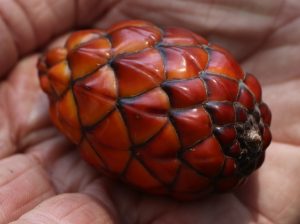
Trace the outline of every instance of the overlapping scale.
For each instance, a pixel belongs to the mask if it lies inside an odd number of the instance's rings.
[[[210,44],[202,37],[189,30],[175,27],[162,29],[149,22],[138,20],[120,22],[106,30],[93,29],[75,32],[70,35],[64,47],[51,49],[38,61],[38,68],[41,87],[50,97],[50,114],[53,122],[70,140],[79,145],[82,157],[107,176],[119,179],[140,190],[154,194],[169,195],[180,200],[190,200],[199,198],[214,191],[225,192],[239,185],[247,175],[262,165],[265,157],[265,150],[271,142],[270,124],[271,120],[271,113],[267,105],[262,102],[262,91],[258,80],[251,74],[245,74],[229,52],[218,46]],[[261,145],[248,136],[254,126],[262,141]]]
[[[136,53],[127,55],[123,55],[117,58],[113,63],[113,67],[116,72],[118,80],[119,96],[122,97],[129,97],[137,95],[154,88],[160,85],[165,78],[163,60],[161,54],[158,50],[150,48],[152,49],[147,49],[141,52]]]
[[[223,166],[224,160],[224,155],[222,151],[221,147],[218,142],[214,137],[210,137],[201,142],[189,150],[185,151],[183,155],[183,159],[189,163],[192,166],[200,173],[206,176],[211,177],[217,176],[221,171]]]
[[[208,60],[208,56],[206,52],[202,49],[198,47],[166,47],[161,49],[166,58],[165,60],[166,66],[166,76],[168,80],[185,79],[193,78],[198,76],[204,69]]]
[[[211,45],[210,47],[206,48],[209,54],[210,59],[207,66],[206,71],[211,73],[223,75],[234,79],[239,80],[244,78],[244,73],[239,65],[233,57],[228,51],[223,48],[219,47],[215,45]]]
[[[167,94],[168,94],[171,105],[174,108],[182,108],[191,107],[195,105],[199,105],[205,101],[207,100],[206,88],[203,81],[198,78],[193,79],[183,80],[178,81],[178,80],[174,81],[164,82],[162,85],[162,87]]]
[[[110,112],[114,109],[116,105],[117,95],[117,84],[114,72],[110,66],[104,66],[97,71],[92,74],[81,79],[75,82],[73,86],[73,91],[77,102],[78,110],[82,126],[91,126],[99,121]]]

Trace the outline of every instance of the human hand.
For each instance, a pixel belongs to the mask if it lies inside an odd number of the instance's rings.
[[[300,3],[291,0],[281,1],[230,1],[173,1],[163,0],[147,1],[143,0],[105,1],[90,0],[86,1],[49,1],[18,0],[0,3],[0,71],[2,79],[0,89],[0,223],[67,223],[242,223],[286,223],[291,224],[300,222],[300,180],[297,176],[300,171],[300,153],[298,145],[300,144],[300,120],[298,116],[300,109],[300,102],[297,91],[299,85],[298,56],[300,48],[300,33],[298,32],[300,11]],[[49,120],[47,99],[40,89],[37,77],[36,64],[38,47],[44,48],[53,42],[54,38],[67,32],[73,28],[89,26],[106,27],[117,21],[130,18],[150,20],[159,25],[174,25],[188,28],[229,49],[242,64],[243,68],[256,75],[263,85],[263,98],[273,112],[272,132],[274,141],[267,150],[266,160],[262,167],[249,178],[248,182],[233,193],[218,195],[196,202],[182,203],[163,198],[156,198],[135,192],[122,185],[114,183],[101,176],[80,159],[78,151],[59,134]]]

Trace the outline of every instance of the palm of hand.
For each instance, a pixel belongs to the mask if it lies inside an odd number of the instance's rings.
[[[296,54],[300,47],[300,35],[296,28],[299,24],[297,9],[300,5],[293,5],[290,0],[270,6],[252,2],[238,4],[205,3],[187,2],[192,6],[184,12],[180,1],[173,1],[174,13],[165,11],[170,5],[165,1],[153,3],[132,0],[117,4],[111,9],[101,3],[98,9],[93,4],[81,6],[78,21],[89,23],[106,8],[108,13],[98,21],[97,25],[106,26],[115,21],[128,17],[150,19],[158,24],[169,25],[177,25],[190,28],[230,49],[242,63],[244,68],[256,74],[263,84],[264,92],[264,101],[270,105],[274,117],[272,127],[274,141],[268,149],[266,161],[260,170],[251,176],[248,182],[236,192],[222,195],[217,195],[203,201],[183,204],[166,199],[160,199],[138,194],[124,187],[113,184],[97,174],[82,161],[74,147],[69,145],[52,126],[48,117],[46,96],[40,90],[35,70],[36,56],[22,58],[0,84],[0,159],[0,224],[18,219],[15,223],[87,223],[104,223],[108,222],[127,223],[298,223],[300,219],[300,192],[298,188],[300,180],[296,178],[300,170],[298,145],[300,137],[299,122],[296,115],[300,113],[300,103],[296,91],[298,84]],[[8,56],[1,55],[0,64],[4,73],[5,68],[14,63],[14,55],[8,44],[0,47]],[[46,43],[47,36],[53,34],[50,23],[48,31],[42,31],[46,23],[41,24],[35,23],[36,39]],[[19,52],[24,53],[34,46],[33,40],[18,46],[18,36],[16,42]],[[69,19],[65,19],[58,32],[71,26],[72,14]],[[150,13],[145,16],[145,11],[153,9],[161,10],[160,18]],[[62,12],[63,8],[55,8],[51,8],[56,12]],[[199,17],[199,21],[194,22],[193,13]],[[93,8],[92,14],[88,14],[88,7]],[[71,1],[60,1],[67,6]],[[22,7],[29,7],[31,1]]]

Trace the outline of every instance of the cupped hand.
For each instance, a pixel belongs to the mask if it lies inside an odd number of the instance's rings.
[[[152,1],[140,0],[107,1],[87,0],[71,1],[67,0],[55,1],[14,0],[0,3],[0,72],[1,76],[0,97],[0,224],[12,222],[16,224],[79,223],[142,223],[278,223],[295,224],[300,223],[300,162],[300,99],[298,90],[300,83],[299,61],[300,43],[300,2],[290,0],[244,1],[229,0],[205,1],[156,0]],[[52,125],[49,119],[47,98],[40,89],[37,77],[36,61],[40,51],[50,45],[58,44],[62,40],[54,41],[73,29],[88,27],[107,27],[113,23],[125,19],[146,19],[163,26],[179,26],[188,28],[225,47],[233,53],[245,69],[256,75],[263,85],[263,99],[270,107],[273,113],[272,131],[273,135],[273,142],[267,150],[266,160],[262,167],[251,176],[246,183],[233,193],[212,196],[201,201],[185,203],[176,202],[169,199],[153,197],[137,193],[118,183],[113,183],[97,173],[80,159],[78,151]]]

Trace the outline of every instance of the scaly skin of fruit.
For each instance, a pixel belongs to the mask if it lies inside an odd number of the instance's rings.
[[[131,20],[119,23],[106,30],[95,29],[79,31],[70,35],[64,47],[49,50],[40,58],[38,65],[40,84],[49,97],[51,118],[56,127],[78,146],[84,159],[107,176],[120,180],[139,190],[153,194],[166,195],[182,200],[190,200],[199,198],[214,192],[226,192],[238,186],[243,180],[263,163],[265,152],[271,140],[270,124],[271,120],[271,113],[267,105],[261,99],[262,92],[260,84],[253,75],[244,72],[228,51],[210,43],[202,37],[188,30],[174,27],[162,29],[148,22]]]

